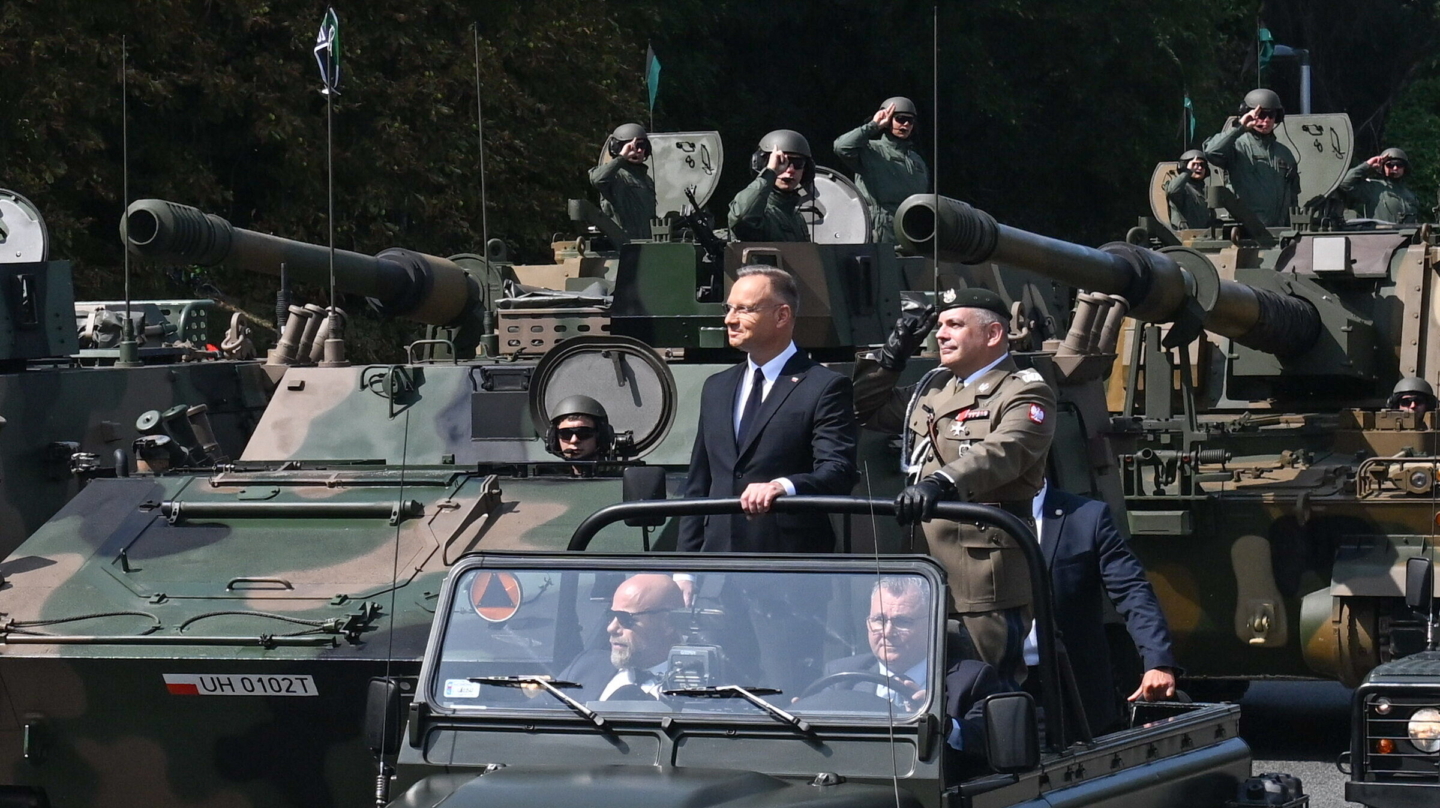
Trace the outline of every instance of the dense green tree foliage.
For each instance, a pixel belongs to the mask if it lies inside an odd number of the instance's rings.
[[[1317,111],[1349,110],[1361,129],[1362,151],[1396,142],[1408,148],[1432,194],[1440,158],[1440,87],[1433,78],[1436,17],[1432,4],[1395,0],[1358,4],[1332,0],[1093,0],[1083,4],[1025,0],[947,0],[939,4],[938,50],[928,1],[578,0],[392,2],[338,0],[346,76],[335,109],[336,230],[338,246],[367,253],[399,244],[442,255],[480,250],[485,233],[505,239],[519,258],[546,261],[551,234],[568,232],[564,199],[591,194],[584,177],[609,129],[625,120],[647,121],[643,55],[648,41],[663,63],[656,129],[720,129],[729,157],[714,211],[747,181],[748,156],[762,133],[785,126],[807,134],[822,164],[838,165],[829,148],[835,136],[859,124],[890,94],[910,94],[922,107],[921,139],[944,193],[970,200],[1009,222],[1092,244],[1116,238],[1146,209],[1144,185],[1156,160],[1172,158],[1188,146],[1180,105],[1187,90],[1199,114],[1196,142],[1214,131],[1255,80],[1254,29],[1262,14],[1280,42],[1313,51]],[[273,4],[263,0],[9,0],[0,11],[0,184],[29,196],[47,216],[56,255],[75,259],[81,296],[118,295],[122,254],[114,231],[122,208],[121,37],[129,54],[129,198],[156,196],[196,204],[241,226],[322,243],[326,237],[325,103],[311,51],[324,2]],[[219,294],[263,316],[274,283],[269,279],[141,266],[135,286],[142,295]],[[482,225],[476,115],[476,28],[485,125],[488,213]],[[360,355],[395,356],[378,341],[414,332],[364,325]],[[1266,78],[1289,97],[1294,69],[1277,61]],[[1398,132],[1385,137],[1392,113]]]

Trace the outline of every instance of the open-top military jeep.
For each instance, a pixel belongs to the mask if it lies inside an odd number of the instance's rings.
[[[999,806],[1067,800],[1086,805],[1226,805],[1250,775],[1250,750],[1237,734],[1240,709],[1236,705],[1172,704],[1148,706],[1124,730],[1092,739],[1064,693],[1063,664],[1038,551],[1032,553],[1044,711],[1025,693],[994,694],[982,702],[985,748],[958,748],[944,693],[947,656],[958,652],[955,633],[946,621],[943,569],[925,556],[666,554],[606,555],[580,552],[603,526],[623,520],[634,526],[654,517],[738,511],[738,500],[630,503],[604,509],[580,527],[568,553],[476,554],[457,563],[445,579],[413,703],[401,718],[399,685],[379,679],[373,684],[368,721],[372,746],[384,759],[377,797],[393,786],[393,806],[712,806]],[[628,678],[616,666],[610,641],[638,617],[616,617],[620,588],[638,574],[665,587],[676,576],[693,581],[694,596],[686,608],[634,612],[666,621],[665,649]],[[919,603],[898,627],[922,644],[921,662],[907,667],[908,678],[897,678],[878,664],[870,633],[903,618],[874,611],[879,592],[904,591]],[[893,513],[892,503],[844,498],[786,498],[776,507],[884,517]],[[998,509],[956,503],[939,506],[942,517],[986,522],[1023,535],[1022,523]]]

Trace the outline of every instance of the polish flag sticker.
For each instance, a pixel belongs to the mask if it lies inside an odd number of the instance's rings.
[[[1040,405],[1032,404],[1029,408],[1028,418],[1034,423],[1041,424],[1045,421],[1046,416],[1046,412]]]

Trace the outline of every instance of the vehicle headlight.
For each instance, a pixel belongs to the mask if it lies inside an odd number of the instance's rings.
[[[1407,730],[1409,738],[1413,745],[1423,752],[1434,753],[1440,750],[1440,710],[1433,708],[1424,708],[1416,711],[1407,722]]]

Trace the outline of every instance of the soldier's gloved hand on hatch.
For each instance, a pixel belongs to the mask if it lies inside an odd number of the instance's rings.
[[[930,520],[934,514],[936,504],[942,500],[951,498],[955,488],[949,480],[938,474],[933,474],[923,480],[904,489],[897,497],[895,501],[897,521],[904,526]]]
[[[915,352],[934,328],[938,319],[938,313],[933,306],[927,305],[911,307],[908,301],[880,352],[877,361],[882,368],[896,372],[903,370],[908,360]]]

